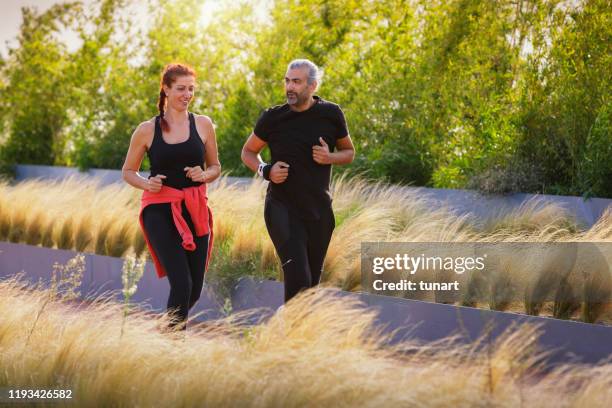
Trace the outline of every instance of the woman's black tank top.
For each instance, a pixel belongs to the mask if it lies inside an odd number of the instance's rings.
[[[197,131],[194,115],[190,111],[189,116],[189,125],[190,130],[189,137],[186,141],[174,144],[169,144],[164,141],[162,134],[160,116],[155,117],[155,128],[153,141],[147,153],[150,161],[150,171],[151,177],[160,174],[167,176],[162,181],[163,185],[178,189],[201,185],[201,182],[195,182],[186,177],[185,167],[189,167],[200,166],[204,169],[205,151],[205,146]]]

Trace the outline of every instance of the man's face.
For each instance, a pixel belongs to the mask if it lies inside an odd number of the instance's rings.
[[[310,99],[316,87],[316,81],[309,85],[307,80],[308,76],[308,69],[305,67],[301,68],[297,68],[288,70],[285,76],[285,89],[288,105],[303,105]]]

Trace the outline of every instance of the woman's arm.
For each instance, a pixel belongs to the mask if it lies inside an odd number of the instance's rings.
[[[151,135],[153,130],[153,124],[149,121],[140,124],[136,129],[132,135],[128,150],[122,169],[122,179],[134,187],[144,190],[151,190],[151,184],[149,180],[139,175],[138,172],[147,149],[147,142]]]
[[[186,168],[188,177],[195,181],[209,183],[213,181],[219,177],[221,173],[221,165],[218,158],[218,151],[214,127],[211,119],[204,115],[198,115],[196,118],[196,126],[205,146],[205,163],[203,163],[204,171],[199,166],[188,168]]]

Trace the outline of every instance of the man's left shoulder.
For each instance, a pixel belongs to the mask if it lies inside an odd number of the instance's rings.
[[[336,117],[337,117],[344,114],[339,104],[336,103],[331,101],[325,100],[321,98],[319,103],[320,109],[320,111],[326,113],[324,114]]]
[[[320,98],[320,105],[324,108],[332,110],[337,110],[341,109],[339,104],[336,103],[322,98]]]

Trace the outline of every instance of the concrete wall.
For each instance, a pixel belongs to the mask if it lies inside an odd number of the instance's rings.
[[[0,277],[7,277],[23,271],[27,280],[33,283],[41,281],[46,283],[50,282],[54,263],[64,264],[78,254],[73,251],[53,249],[5,242],[0,242]],[[82,298],[93,297],[103,294],[112,296],[116,301],[124,301],[122,290],[122,271],[123,259],[91,254],[85,254],[85,271],[80,288]],[[131,303],[139,303],[143,309],[160,312],[165,310],[169,291],[168,279],[159,279],[156,274],[152,263],[148,261],[143,276],[138,284],[137,291],[131,299]],[[208,286],[203,291],[200,300],[192,310],[191,314],[204,313],[202,319],[209,319],[222,317],[221,309],[224,301],[217,298]]]
[[[330,295],[353,297],[362,302],[364,307],[377,310],[378,314],[375,324],[382,327],[385,334],[393,332],[392,343],[410,339],[424,344],[456,335],[457,342],[470,343],[484,335],[489,330],[488,338],[482,343],[484,347],[506,330],[522,324],[536,325],[541,333],[538,343],[541,350],[550,353],[546,359],[549,367],[571,361],[579,361],[585,363],[597,363],[612,356],[612,327],[608,326],[561,320],[557,319],[442,304],[362,293],[338,291],[330,291]],[[283,303],[283,284],[275,281],[266,281],[256,282],[249,278],[242,278],[232,295],[232,304],[235,311],[259,309],[259,313],[252,316],[252,321],[265,320]]]
[[[589,227],[596,223],[599,218],[608,207],[612,205],[612,199],[596,198],[585,200],[581,197],[518,193],[506,195],[484,195],[474,191],[450,189],[408,188],[427,197],[438,206],[446,205],[458,214],[472,214],[481,219],[485,219],[507,213],[518,208],[523,204],[533,199],[540,200],[541,204],[554,203],[566,209],[568,213],[575,216],[584,226]]]
[[[90,169],[82,173],[78,169],[70,167],[31,165],[17,165],[15,168],[15,181],[23,181],[29,179],[60,180],[70,177],[82,178],[87,179],[93,178],[98,180],[102,186],[114,183],[123,183],[120,170],[100,169]],[[227,177],[228,183],[235,184],[243,184],[248,185],[252,180],[248,178],[232,177]],[[140,175],[147,178],[150,173],[141,170]]]

